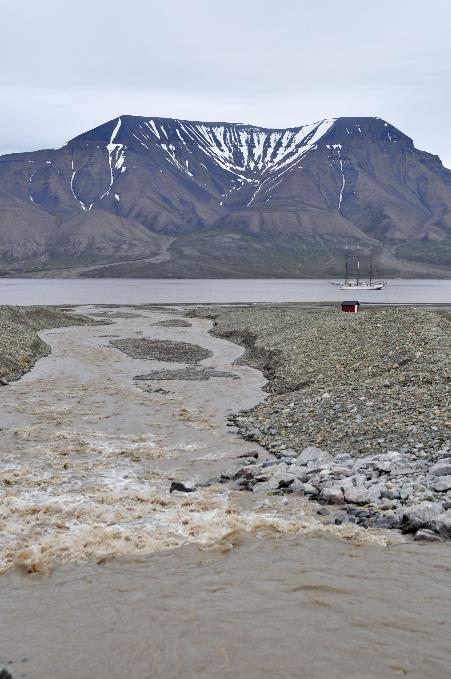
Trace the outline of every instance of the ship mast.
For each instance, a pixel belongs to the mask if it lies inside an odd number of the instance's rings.
[[[359,283],[360,263],[359,258],[359,244],[357,247],[357,269],[356,284],[358,287]]]
[[[372,284],[373,269],[372,260],[372,253],[371,251],[370,258],[370,270],[369,281],[370,287]]]

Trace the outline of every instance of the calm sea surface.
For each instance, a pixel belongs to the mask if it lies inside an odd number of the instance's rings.
[[[418,279],[402,280],[391,280],[383,291],[359,291],[355,293],[344,291],[330,284],[328,280],[308,279],[304,280],[288,279],[218,279],[211,280],[199,279],[21,279],[0,279],[0,304],[22,305],[41,304],[131,304],[154,303],[223,303],[248,302],[337,302],[350,297],[363,302],[409,304],[444,304],[451,303],[451,280]]]

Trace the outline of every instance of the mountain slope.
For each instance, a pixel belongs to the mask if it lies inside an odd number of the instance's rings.
[[[451,269],[451,171],[444,168],[438,157],[415,149],[412,139],[378,118],[341,118],[284,130],[265,129],[243,124],[191,122],[171,119],[122,116],[77,137],[59,149],[0,156],[0,271],[24,270],[40,272],[76,267],[79,274],[88,266],[89,275],[182,276],[307,276],[341,274],[343,246],[357,243],[375,252],[379,273],[414,275],[446,275]]]

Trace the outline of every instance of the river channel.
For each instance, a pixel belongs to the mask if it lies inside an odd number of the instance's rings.
[[[53,351],[20,380],[0,390],[1,504],[0,561],[0,668],[5,667],[13,677],[98,679],[205,678],[315,677],[320,678],[448,677],[451,660],[450,594],[451,552],[449,544],[416,544],[397,533],[325,524],[315,505],[297,497],[236,492],[217,479],[241,455],[266,452],[253,443],[243,441],[227,423],[227,414],[251,407],[266,397],[261,372],[235,363],[243,348],[208,334],[211,320],[189,318],[190,327],[162,327],[158,322],[183,318],[183,307],[81,307],[77,311],[107,322],[103,325],[70,327],[39,333]],[[184,368],[179,364],[132,358],[110,344],[111,339],[144,338],[188,342],[213,352],[199,365],[229,374],[204,380],[137,381],[133,378],[156,369]],[[174,480],[199,488],[193,493],[168,492]]]

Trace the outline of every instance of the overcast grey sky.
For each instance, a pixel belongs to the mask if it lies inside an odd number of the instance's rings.
[[[0,79],[0,153],[58,146],[77,134],[121,114],[245,122],[274,127],[294,126],[328,117],[369,115],[384,118],[413,138],[417,147],[436,153],[451,168],[451,2],[447,0],[308,0],[99,0],[79,0],[67,3],[62,0],[1,0]]]

